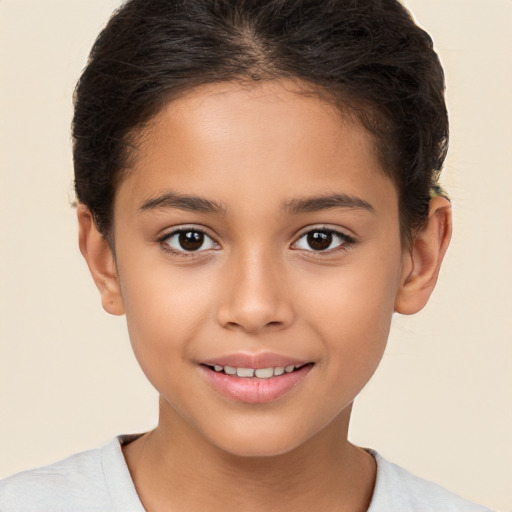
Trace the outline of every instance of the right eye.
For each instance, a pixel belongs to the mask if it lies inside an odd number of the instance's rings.
[[[201,230],[189,228],[191,229],[179,229],[167,235],[161,239],[161,243],[165,246],[168,246],[172,252],[186,253],[199,252],[211,249],[217,249],[219,246],[214,240]]]

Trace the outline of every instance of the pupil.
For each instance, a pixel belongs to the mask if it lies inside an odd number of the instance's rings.
[[[327,232],[323,231],[315,231],[317,232],[312,232],[308,234],[307,239],[309,245],[312,249],[322,251],[320,250],[325,250],[329,248],[332,242],[332,233]]]
[[[199,232],[191,231],[182,231],[179,236],[179,240],[180,246],[184,249],[188,251],[195,251],[201,248],[203,244],[204,240],[204,234]]]

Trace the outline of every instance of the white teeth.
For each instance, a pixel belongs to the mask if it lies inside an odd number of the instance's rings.
[[[259,369],[226,366],[218,365],[214,365],[213,368],[215,372],[220,372],[224,371],[224,373],[231,376],[235,376],[243,378],[252,378],[254,377],[262,379],[267,379],[275,376],[279,376],[285,373],[290,373],[297,369],[301,368],[304,365],[289,365],[285,367],[280,367],[258,368]]]
[[[262,369],[256,369],[255,372],[256,377],[265,379],[267,378],[271,378],[274,374],[274,369],[272,368],[266,368]]]
[[[237,376],[240,377],[253,377],[255,372],[255,370],[251,368],[237,368],[236,371]],[[257,369],[256,372],[258,371]]]

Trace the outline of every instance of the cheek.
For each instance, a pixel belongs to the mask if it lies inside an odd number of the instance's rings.
[[[321,361],[323,373],[331,391],[326,391],[324,400],[331,405],[330,410],[336,413],[351,403],[364,387],[376,371],[382,358],[386,345],[390,327],[394,301],[392,292],[393,286],[385,277],[375,275],[373,279],[353,276],[331,281],[325,292],[309,303],[309,310],[315,313],[307,329],[320,341],[324,357]]]
[[[396,256],[386,260],[382,258],[367,258],[326,273],[324,277],[317,278],[314,286],[310,283],[310,294],[295,293],[307,298],[302,305],[305,317],[309,319],[310,327],[318,332],[331,355],[335,354],[339,361],[351,361],[353,371],[356,372],[358,367],[369,365],[375,367],[379,362],[385,347],[390,327],[398,284],[400,257]]]
[[[136,357],[146,373],[153,368],[166,367],[184,358],[186,350],[204,324],[206,318],[210,313],[214,284],[211,279],[206,279],[201,270],[192,273],[183,268],[172,267],[164,263],[149,265],[141,271],[133,271],[141,266],[134,262],[126,261],[125,265],[130,265],[130,274],[123,274],[121,266],[120,272],[121,280],[121,288],[130,338]]]

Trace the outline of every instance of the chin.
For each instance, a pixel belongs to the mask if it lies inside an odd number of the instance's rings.
[[[210,439],[219,449],[233,456],[245,458],[267,457],[274,457],[284,455],[293,451],[308,441],[309,436],[302,434],[295,429],[289,427],[285,428],[276,426],[272,428],[268,426],[266,429],[256,429],[252,428],[246,429],[242,427],[237,429],[225,429],[217,439]]]
[[[284,442],[269,445],[269,443],[265,442],[264,443],[254,440],[249,443],[245,442],[235,443],[231,442],[229,446],[219,446],[219,448],[233,456],[243,458],[270,458],[284,455],[293,451],[300,444],[292,444]]]

